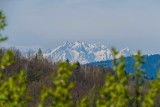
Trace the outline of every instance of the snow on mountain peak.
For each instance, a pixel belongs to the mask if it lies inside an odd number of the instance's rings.
[[[131,52],[129,48],[127,47],[123,49],[119,52],[119,53],[124,56],[131,56]]]
[[[94,62],[104,61],[113,59],[113,55],[111,49],[109,48],[105,45],[100,43],[94,44],[89,44],[84,42],[78,41],[74,42],[66,42],[58,47],[54,49],[53,50],[49,49],[43,51],[44,53],[44,57],[49,59],[50,60],[54,62],[60,61],[60,60],[64,61],[68,59],[71,62],[75,62],[77,61],[83,64]],[[18,47],[16,47],[16,48],[21,50],[22,54],[22,55],[26,56],[30,54],[32,55],[36,54],[39,48],[39,46],[31,47],[33,48],[22,46]],[[131,56],[132,54],[136,54],[137,53],[132,53],[128,47],[125,48],[119,51],[119,53],[116,57],[118,58],[122,56],[126,56],[124,57]]]
[[[62,60],[64,61],[68,59],[70,62],[74,62],[78,61],[82,64],[84,64],[92,62],[103,61],[111,59],[113,59],[113,55],[112,54],[111,49],[107,48],[108,47],[102,44],[88,44],[84,42],[77,41],[75,42],[67,42],[55,49],[49,53],[45,54],[45,56],[46,56],[50,59],[56,62],[57,61]],[[130,55],[130,51],[129,48],[126,48],[120,51],[120,57],[121,55],[128,56]]]

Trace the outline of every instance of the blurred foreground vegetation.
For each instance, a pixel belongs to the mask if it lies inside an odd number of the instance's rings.
[[[113,63],[114,67],[112,68],[104,68],[101,66],[97,67],[91,66],[81,66],[78,62],[70,65],[69,61],[56,63],[53,63],[43,57],[41,50],[40,49],[36,55],[25,57],[21,55],[20,51],[13,49],[5,49],[1,48],[0,51],[0,107],[160,107],[160,73],[158,74],[157,79],[153,80],[148,80],[142,77],[143,73],[140,68],[144,63],[143,57],[139,51],[137,55],[133,56],[135,61],[133,66],[135,70],[135,74],[126,74],[125,64],[124,57],[118,59],[114,58]],[[0,10],[0,29],[4,29],[6,25],[6,21],[4,15]],[[0,35],[0,42],[4,42],[7,38]],[[116,57],[117,52],[113,48],[114,57]]]

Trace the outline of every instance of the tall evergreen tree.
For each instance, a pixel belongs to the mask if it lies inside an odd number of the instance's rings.
[[[42,48],[39,48],[37,54],[36,55],[36,59],[41,60],[43,60],[43,53],[41,49]]]

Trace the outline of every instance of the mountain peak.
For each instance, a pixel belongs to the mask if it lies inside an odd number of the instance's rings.
[[[129,51],[131,50],[127,47],[121,50],[122,51]]]
[[[47,54],[47,57],[53,60],[53,61],[57,61],[62,60],[64,61],[68,59],[69,60],[71,61],[69,62],[74,62],[78,61],[82,64],[84,64],[92,62],[103,61],[112,59],[113,57],[111,50],[112,49],[106,48],[108,47],[102,44],[90,44],[83,42],[79,41],[71,42],[66,41],[68,42],[66,42],[62,45],[55,49],[51,52]],[[128,56],[130,52],[128,47],[120,51],[120,55]]]
[[[128,57],[126,56],[131,56],[132,54],[129,48],[127,47],[119,51],[118,57],[123,56]]]

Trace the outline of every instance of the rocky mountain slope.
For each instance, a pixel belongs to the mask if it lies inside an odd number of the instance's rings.
[[[113,57],[111,50],[111,49],[106,46],[102,44],[88,44],[84,42],[80,42],[79,41],[75,42],[67,42],[53,50],[47,53],[44,53],[44,56],[50,59],[55,62],[61,60],[63,60],[64,61],[68,59],[71,62],[75,62],[77,61],[81,63],[82,64],[84,64],[92,62],[96,62],[108,60],[112,59]],[[120,49],[118,57],[123,56],[121,55],[126,56],[130,56],[132,54],[128,48],[126,48],[121,50]]]

